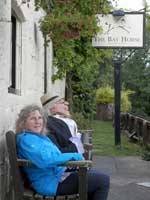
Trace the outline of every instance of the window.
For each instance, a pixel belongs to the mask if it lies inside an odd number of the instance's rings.
[[[11,93],[19,95],[21,94],[21,73],[22,55],[22,35],[22,29],[20,21],[17,18],[15,14],[12,14],[11,21],[11,65],[9,79],[9,83],[8,92]]]

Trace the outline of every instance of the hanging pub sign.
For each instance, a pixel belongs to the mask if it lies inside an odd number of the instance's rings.
[[[144,36],[145,30],[145,13],[143,12],[132,12],[114,11],[114,12],[107,14],[97,14],[97,23],[101,30],[99,33],[92,38],[92,46],[98,48],[144,48],[145,42],[145,34]]]

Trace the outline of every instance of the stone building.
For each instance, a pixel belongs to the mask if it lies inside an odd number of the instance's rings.
[[[7,150],[5,147],[5,135],[6,131],[10,130],[14,130],[15,121],[17,114],[22,107],[23,106],[30,103],[36,103],[40,105],[40,96],[44,94],[45,92],[50,91],[53,95],[57,94],[63,97],[65,88],[65,81],[57,81],[54,85],[51,81],[51,77],[55,71],[54,67],[52,65],[52,43],[48,47],[44,47],[44,40],[42,34],[39,29],[39,19],[45,14],[42,10],[37,12],[34,8],[34,0],[0,0],[0,200],[6,200],[13,199],[10,194],[11,192],[10,185],[9,168],[7,154]]]

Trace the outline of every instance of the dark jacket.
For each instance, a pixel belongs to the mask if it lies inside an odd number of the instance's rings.
[[[57,146],[60,150],[60,151],[64,153],[67,152],[78,152],[76,147],[75,144],[70,141],[69,138],[72,137],[71,133],[67,124],[62,120],[55,117],[49,116],[47,122],[47,127],[49,132],[48,136]]]

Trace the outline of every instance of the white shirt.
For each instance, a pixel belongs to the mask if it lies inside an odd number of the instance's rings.
[[[69,140],[76,145],[77,149],[79,153],[84,153],[84,150],[83,145],[81,141],[81,133],[78,132],[77,125],[75,121],[73,119],[60,116],[61,115],[55,115],[54,117],[58,118],[64,121],[68,126],[72,136]]]

